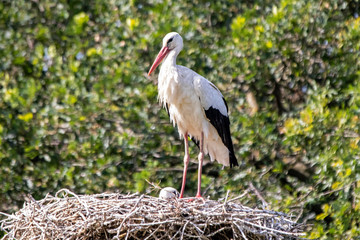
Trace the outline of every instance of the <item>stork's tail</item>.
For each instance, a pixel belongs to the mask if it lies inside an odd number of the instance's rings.
[[[210,141],[206,142],[205,153],[207,153],[210,155],[211,161],[217,160],[217,161],[225,166],[230,166],[231,168],[235,166],[239,166],[237,159],[234,153],[233,146],[230,138],[229,143],[231,143],[228,147],[224,145],[222,145],[215,141]],[[193,137],[192,136],[192,141],[197,145],[195,146],[199,147],[199,141]],[[228,159],[227,157],[227,153],[229,157]]]

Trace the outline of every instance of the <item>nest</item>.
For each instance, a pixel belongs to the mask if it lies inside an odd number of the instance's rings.
[[[14,214],[10,215],[1,213],[7,217],[0,221],[2,230],[6,232],[3,239],[131,239],[297,239],[303,236],[304,225],[296,223],[293,219],[283,213],[266,210],[253,209],[237,203],[240,197],[228,200],[216,201],[204,199],[179,199],[165,200],[146,195],[109,193],[90,195],[77,195],[66,189],[62,189],[53,196],[47,195],[44,199],[37,201],[33,199],[26,202],[23,208]]]

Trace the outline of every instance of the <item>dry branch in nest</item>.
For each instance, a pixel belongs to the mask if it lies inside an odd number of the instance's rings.
[[[238,198],[221,201],[198,199],[180,199],[164,200],[151,196],[136,194],[125,195],[114,193],[108,193],[92,195],[77,195],[66,189],[62,189],[53,196],[48,195],[40,201],[31,200],[25,203],[23,208],[12,215],[1,213],[7,217],[1,222],[1,229],[7,233],[2,239],[114,239],[296,239],[303,236],[304,225],[296,223],[288,216],[282,213],[266,210],[253,209],[237,203]]]

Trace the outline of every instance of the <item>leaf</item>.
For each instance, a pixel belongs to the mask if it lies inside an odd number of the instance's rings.
[[[233,31],[237,31],[244,27],[246,22],[246,18],[240,15],[236,17],[233,21],[231,25],[231,27]]]
[[[81,26],[82,26],[89,21],[89,17],[85,12],[81,12],[77,14],[73,17],[73,18],[76,25]]]
[[[335,190],[339,189],[342,185],[342,183],[337,181],[338,182],[334,182],[331,187],[334,191]]]
[[[28,122],[33,119],[33,114],[31,113],[28,113],[24,114],[20,114],[18,115],[18,119],[22,120],[26,122]]]
[[[102,52],[101,48],[89,48],[86,53],[87,56],[90,57],[94,55],[101,55],[102,53]]]
[[[273,44],[270,40],[266,42],[265,46],[269,49],[273,47]]]
[[[127,18],[126,20],[126,24],[127,24],[130,30],[130,31],[134,31],[135,28],[139,26],[139,19],[137,18]]]

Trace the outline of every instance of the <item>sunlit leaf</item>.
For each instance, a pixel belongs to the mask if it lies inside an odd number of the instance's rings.
[[[22,114],[18,115],[18,119],[22,120],[26,122],[27,122],[33,119],[33,114],[31,113],[25,113],[27,114]]]

